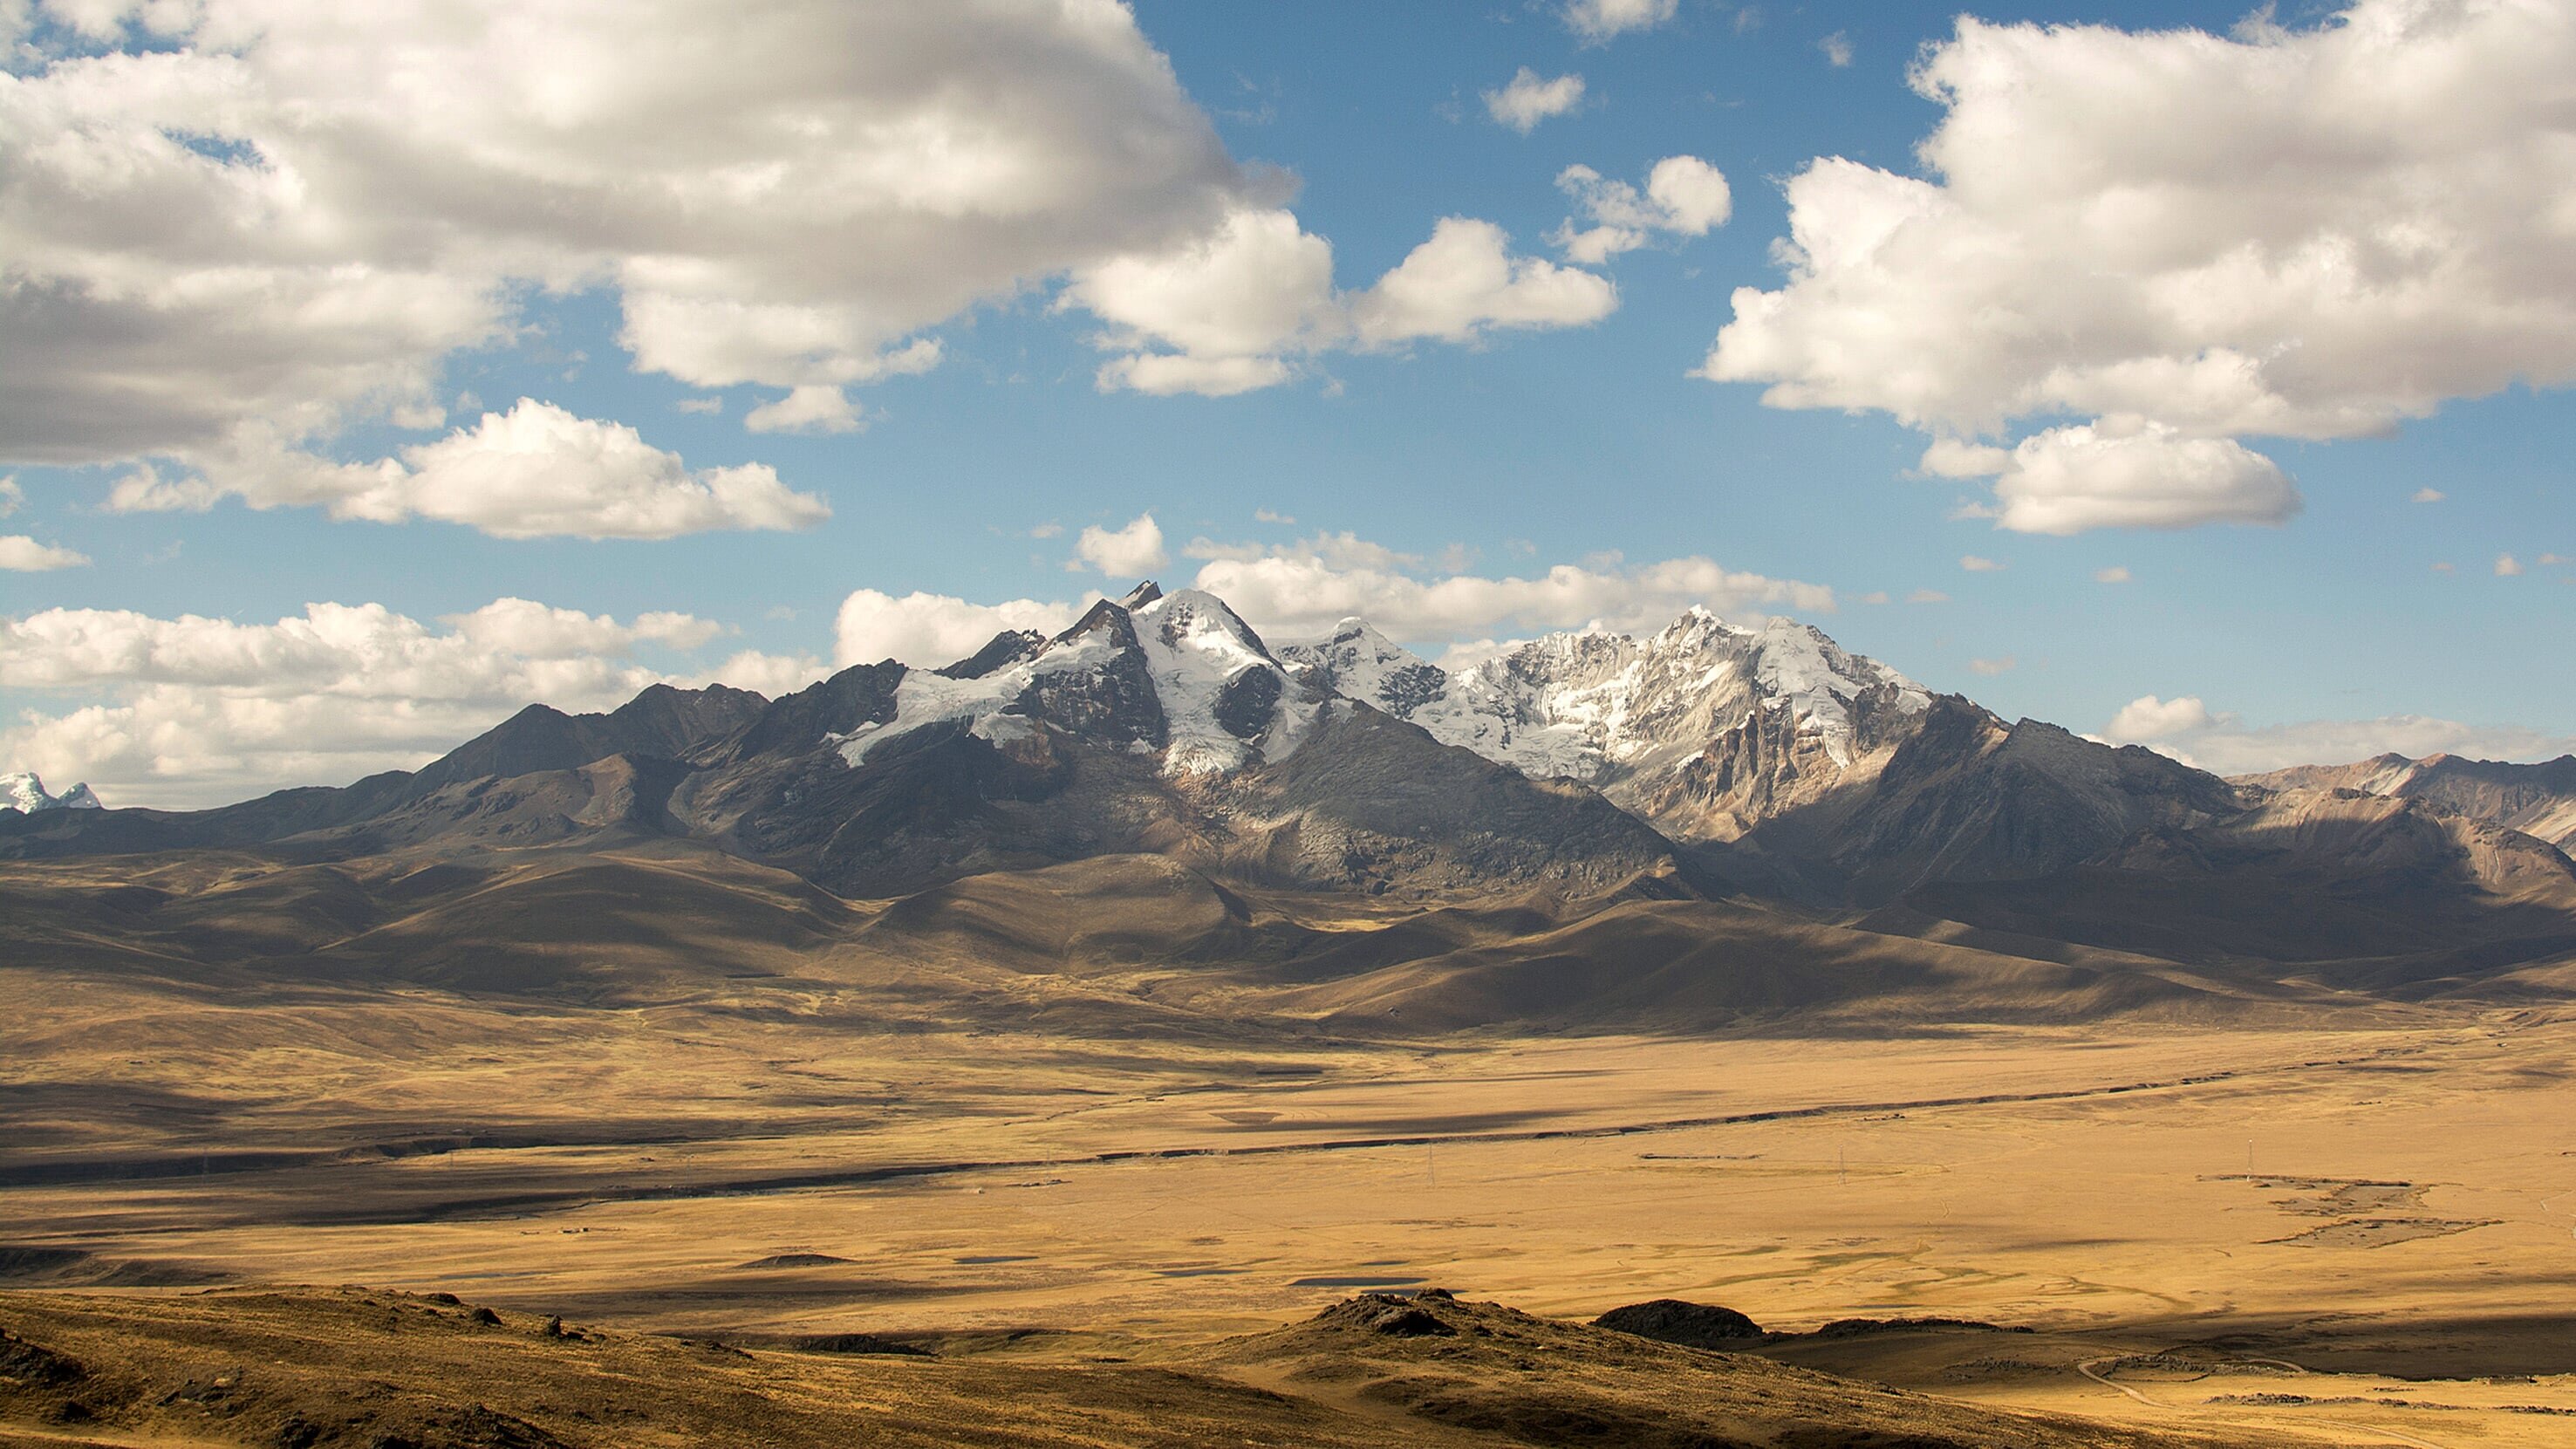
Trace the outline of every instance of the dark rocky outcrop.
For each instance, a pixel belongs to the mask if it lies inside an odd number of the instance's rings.
[[[1592,1320],[1595,1326],[1689,1347],[1724,1350],[1763,1340],[1767,1334],[1753,1319],[1732,1309],[1666,1298],[1617,1307]]]
[[[1006,631],[999,633],[974,655],[936,670],[939,675],[952,679],[965,680],[981,679],[1037,653],[1046,642],[1046,636],[1035,631]]]

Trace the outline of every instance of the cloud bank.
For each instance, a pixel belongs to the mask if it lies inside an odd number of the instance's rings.
[[[704,387],[757,384],[799,396],[790,415],[829,426],[838,389],[936,360],[905,339],[975,303],[1080,265],[1206,233],[1252,189],[1124,6],[1021,0],[927,7],[890,0],[817,6],[640,0],[609,13],[587,0],[476,7],[407,0],[353,7],[247,0],[182,5],[53,0],[41,14],[82,39],[55,45],[0,90],[0,333],[0,435],[19,459],[72,464],[209,448],[250,418],[308,437],[348,416],[432,406],[440,357],[510,336],[526,286],[612,290],[637,367]]]
[[[2440,752],[2475,758],[2530,761],[2576,752],[2576,735],[2517,727],[2482,726],[2417,715],[2397,715],[2365,720],[2317,720],[2256,727],[2242,724],[2234,714],[2213,711],[2196,695],[2165,699],[2145,695],[2123,707],[2103,729],[2103,737],[2115,743],[2142,744],[2193,765],[2223,775],[2253,774],[2304,764],[2344,764],[2391,752],[2415,759]]]
[[[1831,588],[1726,568],[1705,557],[1693,556],[1632,565],[1616,559],[1555,566],[1531,576],[1492,576],[1439,567],[1434,562],[1341,532],[1281,545],[1227,544],[1195,539],[1186,552],[1205,560],[1193,583],[1225,599],[1267,637],[1294,639],[1324,634],[1344,616],[1364,616],[1394,638],[1431,646],[1599,623],[1625,631],[1659,628],[1696,603],[1736,618],[1779,612],[1823,613],[1836,607]]]
[[[686,614],[656,611],[626,621],[507,597],[429,624],[377,605],[318,604],[269,624],[245,624],[193,615],[163,618],[122,610],[52,609],[0,622],[0,685],[22,699],[51,695],[91,700],[54,713],[30,706],[0,732],[0,755],[17,768],[91,781],[118,804],[185,808],[219,804],[292,784],[343,783],[376,771],[417,767],[536,700],[574,711],[614,708],[650,684],[722,681],[774,693],[820,676],[821,662],[742,652],[710,670],[651,667],[637,651],[664,651],[674,662],[720,637],[722,626]]]

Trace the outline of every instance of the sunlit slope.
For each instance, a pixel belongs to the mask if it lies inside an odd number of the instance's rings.
[[[346,1288],[334,1290],[237,1290],[166,1299],[0,1294],[0,1443],[351,1446],[408,1444],[430,1449],[537,1449],[659,1441],[712,1446],[1227,1444],[1347,1446],[1632,1444],[1717,1449],[2174,1449],[2219,1441],[1982,1407],[1741,1356],[1703,1352],[1479,1303],[1356,1298],[1296,1327],[1199,1350],[1141,1345],[1141,1357],[1062,1364],[886,1351],[901,1346],[850,1334],[828,1351],[635,1335],[432,1297]],[[2286,1442],[2235,1435],[2225,1442],[2243,1447]]]

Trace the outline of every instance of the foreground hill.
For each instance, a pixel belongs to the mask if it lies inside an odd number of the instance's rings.
[[[162,1299],[0,1294],[0,1443],[202,1446],[257,1444],[317,1449],[534,1449],[657,1442],[714,1446],[1090,1444],[1511,1445],[1622,1444],[1742,1449],[2153,1449],[2221,1441],[2132,1430],[2081,1419],[1978,1407],[1739,1355],[1702,1351],[1437,1296],[1352,1299],[1299,1326],[1205,1348],[1152,1352],[1148,1360],[1052,1364],[926,1355],[859,1334],[811,1348],[739,1347],[594,1329],[432,1297],[349,1289],[241,1290]],[[2286,1443],[2231,1435],[2230,1445]]]

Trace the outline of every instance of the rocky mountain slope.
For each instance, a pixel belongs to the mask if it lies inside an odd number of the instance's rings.
[[[2546,840],[2564,849],[2576,848],[2576,754],[2534,764],[2473,760],[2441,753],[2418,760],[2391,753],[2341,766],[2301,766],[2237,779],[2237,783],[2269,790],[2345,790],[2379,796],[2423,801],[2440,811],[2485,822]]]

